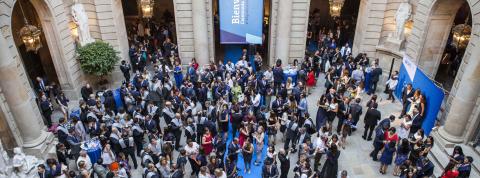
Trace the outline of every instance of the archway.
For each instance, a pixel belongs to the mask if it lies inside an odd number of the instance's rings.
[[[336,47],[341,47],[348,43],[350,48],[352,47],[355,33],[355,29],[358,15],[359,12],[360,0],[345,0],[341,10],[339,12],[339,16],[333,17],[330,11],[330,9],[333,4],[330,4],[330,0],[317,0],[315,1],[311,0],[310,5],[309,20],[307,32],[307,48],[309,52],[313,52],[323,47],[327,46],[331,42],[330,40],[326,41],[322,40],[326,37],[335,38]]]
[[[56,71],[54,62],[52,59],[52,55],[50,52],[48,40],[45,35],[45,32],[43,27],[42,21],[34,6],[30,1],[26,0],[18,0],[14,5],[12,13],[11,26],[13,38],[15,45],[16,46],[30,83],[35,90],[36,90],[38,95],[39,87],[38,83],[36,80],[37,77],[40,77],[47,81],[46,85],[54,83],[59,84],[59,79]],[[25,45],[22,41],[19,32],[21,28],[25,25],[24,18],[28,21],[28,23],[42,29],[41,40],[42,47],[37,51],[27,51]],[[23,9],[20,8],[20,4]]]
[[[436,75],[439,66],[446,47],[449,40],[450,33],[457,13],[462,5],[466,3],[468,7],[468,3],[464,0],[458,1],[441,0],[437,0],[433,5],[430,13],[428,19],[424,22],[426,23],[425,27],[419,29],[424,29],[424,40],[419,51],[418,60],[418,64],[424,71],[428,75],[432,76],[432,77]]]
[[[450,91],[454,82],[455,78],[457,74],[470,38],[471,32],[472,21],[471,20],[471,12],[468,3],[464,2],[457,12],[453,21],[453,24],[445,45],[442,56],[435,75],[435,81],[439,82],[443,86],[445,90]]]
[[[129,45],[136,45],[137,48],[141,48],[140,42],[147,41],[149,44],[148,52],[151,54],[158,49],[161,49],[164,57],[172,55],[171,51],[164,47],[164,43],[168,38],[173,44],[177,44],[177,35],[175,17],[174,0],[151,1],[150,7],[152,12],[151,17],[146,17],[142,9],[140,0],[135,1],[131,0],[122,0],[122,4]],[[137,51],[141,51],[141,49],[136,49]]]

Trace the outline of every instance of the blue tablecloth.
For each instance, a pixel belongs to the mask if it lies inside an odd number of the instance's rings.
[[[286,82],[289,77],[292,78],[292,82],[295,83],[297,82],[297,72],[292,70],[284,70],[284,78],[283,82],[286,83]]]
[[[99,140],[98,140],[94,139],[96,140],[91,140],[83,143],[82,148],[82,149],[86,151],[90,159],[92,164],[97,162],[98,159],[101,158],[102,149]]]

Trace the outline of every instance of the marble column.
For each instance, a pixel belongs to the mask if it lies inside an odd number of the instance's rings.
[[[209,59],[208,38],[207,17],[206,10],[207,9],[206,5],[205,0],[192,0],[192,7],[193,25],[194,41],[194,45],[195,57],[200,66],[202,67],[209,63]],[[189,59],[183,59],[186,60],[191,60]]]
[[[291,23],[292,9],[292,0],[280,0],[279,3],[279,8],[277,20],[277,27],[276,44],[276,48],[275,52],[276,56],[275,62],[278,58],[282,61],[282,65],[286,66],[289,62],[290,42]]]
[[[23,142],[23,147],[27,149],[35,149],[41,147],[47,139],[48,135],[44,129],[45,128],[41,114],[38,108],[36,108],[35,101],[31,96],[24,84],[26,81],[21,78],[19,68],[17,67],[17,63],[11,54],[10,48],[4,36],[0,32],[0,86],[4,94],[7,103],[12,113],[19,131],[20,131]]]
[[[465,70],[462,76],[460,83],[452,101],[444,126],[439,129],[439,135],[446,140],[453,143],[460,143],[464,141],[463,136],[465,132],[467,127],[468,121],[476,105],[476,102],[478,98],[478,93],[480,90],[480,47],[476,47],[473,49],[467,64],[466,62],[461,65],[466,65]]]

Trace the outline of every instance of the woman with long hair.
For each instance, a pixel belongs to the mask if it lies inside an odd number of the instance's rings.
[[[249,138],[247,138],[244,143],[244,144],[242,148],[242,153],[244,161],[245,168],[244,172],[250,174],[251,168],[251,164],[253,153],[253,143],[252,145]]]
[[[389,165],[392,163],[393,157],[396,151],[395,144],[396,146],[396,142],[390,141],[391,142],[387,142],[384,147],[383,150],[382,154],[380,158],[381,166],[379,172],[383,174],[386,174],[386,171]]]
[[[264,145],[264,136],[265,138],[264,128],[261,126],[260,125],[257,129],[257,132],[253,134],[256,144],[255,152],[256,154],[256,159],[254,165],[255,163],[255,167],[256,166],[260,165],[260,162],[262,162],[261,157],[262,157],[262,153]]]
[[[395,176],[399,176],[401,171],[400,167],[408,160],[408,156],[410,151],[410,146],[408,140],[409,139],[403,138],[397,148],[395,161],[395,165],[393,175]]]
[[[213,148],[213,138],[209,129],[207,128],[205,128],[204,131],[204,133],[202,137],[202,147],[204,151],[205,155],[208,155],[212,152]]]
[[[340,151],[338,150],[336,145],[332,144],[330,147],[326,152],[327,159],[320,173],[320,177],[330,178],[334,178],[337,177],[338,169],[338,159],[340,155]]]
[[[327,114],[328,104],[327,97],[326,99],[325,95],[322,95],[317,102],[317,107],[318,107],[317,111],[316,120],[316,128],[318,132],[325,124],[327,119]]]

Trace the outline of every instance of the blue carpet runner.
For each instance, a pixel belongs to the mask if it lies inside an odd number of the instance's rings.
[[[266,133],[265,132],[264,142],[264,146],[262,152],[261,163],[257,166],[254,165],[254,161],[256,160],[256,153],[255,151],[256,147],[256,143],[254,143],[254,152],[252,157],[251,166],[251,170],[250,174],[243,172],[245,171],[245,167],[243,158],[242,154],[238,154],[237,165],[237,170],[238,176],[242,176],[244,178],[261,178],[262,174],[262,166],[263,168],[265,158],[266,158],[268,146],[268,137]],[[228,132],[227,141],[227,147],[224,159],[225,161],[227,154],[228,156],[228,145],[232,142],[233,138],[238,138],[239,134],[239,132],[236,133],[235,137],[233,137],[231,123],[229,122]]]

